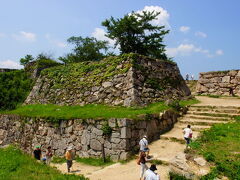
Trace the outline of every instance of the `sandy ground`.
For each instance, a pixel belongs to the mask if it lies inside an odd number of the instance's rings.
[[[82,174],[85,176],[90,178],[90,180],[139,180],[140,172],[140,166],[136,164],[136,160],[133,160],[125,164],[117,163],[104,168],[98,167],[89,166],[81,164],[75,162],[73,165],[73,174]],[[168,161],[174,157],[180,152],[184,152],[185,145],[180,143],[167,140],[164,139],[160,139],[150,144],[149,148],[151,149],[150,154],[153,155],[154,159],[162,159],[160,160]],[[196,105],[200,106],[240,106],[240,99],[234,98],[211,98],[203,96],[197,96],[196,98],[202,102]],[[169,179],[168,175],[169,167],[165,165],[158,165],[157,168],[158,168],[157,172],[160,176],[162,180],[167,180]],[[170,131],[163,135],[165,136],[182,137],[182,131],[178,127],[175,127]],[[66,167],[66,163],[62,164],[57,164],[53,165],[62,172],[65,173],[67,172]],[[150,166],[149,162],[147,166]]]

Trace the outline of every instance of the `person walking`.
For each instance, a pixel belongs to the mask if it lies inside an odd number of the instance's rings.
[[[191,78],[191,80],[194,80],[194,75],[192,73]]]
[[[146,158],[146,154],[145,151],[141,151],[143,152],[140,152],[139,162],[140,168],[140,180],[143,180],[143,177],[145,172],[148,168],[146,164],[147,160]]]
[[[72,166],[73,156],[72,151],[72,147],[68,147],[66,152],[65,155],[67,165],[67,169],[69,173]]]
[[[53,155],[52,151],[51,146],[48,146],[46,153],[46,164],[50,164],[51,160],[51,159]]]
[[[140,153],[144,151],[145,153],[146,151],[146,157],[149,158],[149,153],[150,149],[148,147],[148,142],[147,137],[145,134],[143,137],[139,142],[140,149]]]
[[[156,173],[153,171],[157,170],[156,165],[154,164],[152,164],[149,169],[145,172],[144,176],[144,180],[160,180],[160,176]]]
[[[186,126],[188,127],[183,130],[184,138],[186,142],[186,147],[187,149],[189,145],[192,137],[193,131],[192,133],[191,126],[189,125]]]
[[[42,154],[41,150],[41,146],[37,145],[39,146],[35,146],[35,151],[34,149],[33,154],[34,158],[40,161],[41,159]]]

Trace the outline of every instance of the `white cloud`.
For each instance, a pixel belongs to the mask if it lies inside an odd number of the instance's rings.
[[[152,12],[153,11],[157,12],[161,12],[157,17],[155,20],[152,20],[152,24],[155,25],[163,26],[163,24],[166,28],[170,28],[169,19],[170,16],[168,12],[166,12],[168,11],[159,6],[145,6],[143,10],[135,11],[138,13],[142,13],[144,11]]]
[[[198,31],[198,32],[195,33],[195,35],[199,37],[206,38],[207,36],[207,34],[203,32]]]
[[[214,53],[211,53],[209,50],[201,48],[202,47],[197,47],[193,44],[180,44],[178,47],[174,48],[166,48],[166,52],[168,56],[172,57],[179,56],[188,56],[192,54],[193,53],[200,53],[204,55],[209,58],[212,58],[218,56],[223,55],[223,51],[222,50],[218,50]]]
[[[18,63],[12,60],[3,60],[5,61],[0,61],[0,68],[4,68],[15,69],[20,69],[24,67],[22,66]]]
[[[219,49],[219,50],[216,51],[216,55],[220,56],[224,54],[223,51]]]
[[[67,44],[58,40],[52,39],[51,35],[50,34],[46,34],[45,37],[50,43],[58,47],[63,48],[67,47]]]
[[[17,34],[13,34],[12,37],[17,40],[20,41],[25,41],[32,42],[36,41],[36,34],[29,32],[21,31]]]
[[[100,28],[95,28],[94,32],[91,34],[91,36],[96,38],[98,40],[104,41],[108,41],[110,46],[113,47],[114,47],[115,41],[105,36],[106,33],[104,29]]]
[[[181,26],[179,30],[184,33],[185,33],[189,32],[190,28],[191,27],[185,26]]]
[[[174,48],[166,48],[166,52],[168,55],[168,56],[172,57],[180,55],[181,56],[185,56],[189,55],[193,52],[196,47],[192,44],[180,44],[178,47]]]

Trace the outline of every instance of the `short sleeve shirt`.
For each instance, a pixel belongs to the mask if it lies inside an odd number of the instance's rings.
[[[189,128],[186,128],[182,131],[184,131],[184,138],[189,138],[189,136],[192,132],[193,131]]]
[[[148,142],[146,138],[142,138],[139,143],[140,147],[140,151],[142,151],[148,146]]]

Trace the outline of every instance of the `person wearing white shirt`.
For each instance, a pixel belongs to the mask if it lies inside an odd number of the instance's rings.
[[[147,137],[145,134],[142,139],[139,141],[140,151],[140,152],[144,152],[142,151],[146,152],[147,158],[149,157],[149,153],[148,142]]]
[[[146,171],[145,172],[144,176],[144,180],[160,180],[160,176],[156,173],[153,171],[157,170],[156,165],[154,164],[152,164],[150,168]]]
[[[191,127],[189,124],[186,129],[185,127],[184,131],[183,129],[184,138],[186,142],[186,147],[188,147],[190,143],[190,141],[192,137],[193,131],[192,133]]]

